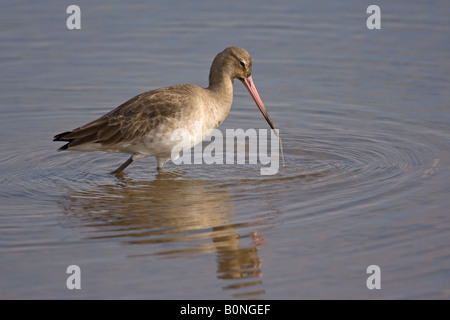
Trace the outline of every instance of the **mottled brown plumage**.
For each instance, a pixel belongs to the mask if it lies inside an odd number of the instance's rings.
[[[150,156],[156,156],[159,170],[170,159],[172,148],[178,143],[170,138],[174,130],[181,128],[186,129],[195,136],[191,147],[200,142],[207,136],[208,130],[217,128],[228,115],[233,100],[233,79],[237,78],[241,80],[248,89],[270,126],[274,127],[254,86],[251,76],[252,61],[250,56],[244,49],[236,47],[228,47],[216,56],[210,70],[208,89],[195,85],[178,85],[154,90],[143,93],[129,100],[110,112],[91,122],[78,128],[56,135],[53,140],[68,142],[57,150],[99,151],[129,153],[131,157],[113,173],[121,172],[134,160]],[[203,132],[200,136],[194,130],[194,121],[201,121]]]

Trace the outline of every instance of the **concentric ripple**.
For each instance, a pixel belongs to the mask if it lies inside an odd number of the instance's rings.
[[[51,142],[51,133],[40,134],[25,147],[26,152],[16,152],[13,137],[3,139],[0,160],[2,171],[0,182],[5,188],[1,189],[0,198],[18,220],[34,204],[52,206],[56,204],[67,218],[59,222],[65,229],[84,228],[83,241],[115,241],[136,247],[130,256],[140,260],[149,255],[176,258],[197,254],[215,254],[217,262],[217,277],[229,281],[224,285],[223,290],[233,289],[236,297],[258,297],[264,294],[261,284],[261,258],[258,251],[265,242],[264,230],[281,225],[301,225],[329,217],[355,215],[372,210],[385,210],[394,199],[406,197],[425,183],[444,178],[448,173],[439,172],[442,150],[446,150],[448,135],[444,132],[402,124],[402,130],[396,129],[393,119],[368,115],[369,121],[355,125],[352,106],[335,107],[332,115],[306,109],[304,115],[327,130],[318,130],[312,125],[301,130],[291,125],[282,135],[286,164],[273,176],[260,176],[261,164],[224,165],[167,165],[164,172],[156,173],[154,159],[137,160],[122,177],[107,174],[125,159],[124,155],[97,153],[56,152],[57,144]],[[39,220],[35,226],[45,228],[45,223],[54,223],[52,218],[45,222]],[[20,241],[8,240],[10,246],[25,245]],[[58,243],[56,239],[48,239],[48,244]],[[15,225],[15,231],[26,232]]]

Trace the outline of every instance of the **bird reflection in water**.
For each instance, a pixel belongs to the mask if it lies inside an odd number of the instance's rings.
[[[153,181],[135,181],[125,176],[120,176],[120,182],[115,184],[95,186],[83,191],[73,191],[61,202],[67,213],[80,219],[84,225],[92,229],[89,239],[121,238],[123,243],[134,245],[147,245],[144,252],[136,256],[155,255],[162,255],[173,258],[181,258],[200,253],[216,253],[218,279],[230,280],[222,289],[237,291],[231,294],[236,297],[257,298],[265,294],[265,290],[261,288],[261,261],[258,255],[258,248],[262,240],[256,231],[242,237],[250,240],[250,244],[240,248],[240,235],[237,229],[241,227],[250,228],[251,224],[233,224],[234,208],[233,201],[222,182],[183,179],[183,171],[163,172],[158,173]]]

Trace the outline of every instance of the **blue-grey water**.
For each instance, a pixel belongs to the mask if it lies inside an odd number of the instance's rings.
[[[366,26],[368,1],[145,1],[3,1],[0,19],[0,299],[102,298],[173,299],[407,299],[450,298],[450,40],[450,3],[446,1],[375,1],[381,8],[381,30],[369,30]],[[150,158],[134,162],[120,179],[108,173],[128,158],[122,154],[55,152],[61,144],[52,142],[53,135],[87,123],[141,92],[173,84],[190,83],[206,86],[212,57],[229,45],[244,47],[253,56],[253,79],[275,125],[280,129],[287,164],[274,176],[260,176],[260,165],[195,164],[178,166],[168,162],[163,173],[157,173],[155,160]],[[220,129],[269,127],[241,83],[236,80],[234,105]],[[71,3],[81,7],[81,30],[66,29],[67,8]],[[78,265],[81,270],[81,290],[66,289],[68,265]],[[366,268],[376,264],[381,270],[381,289],[368,290]]]

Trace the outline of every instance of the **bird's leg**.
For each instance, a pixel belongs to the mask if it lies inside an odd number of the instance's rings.
[[[130,158],[118,168],[115,170],[110,173],[112,174],[117,174],[121,172],[133,162],[133,156],[130,156]]]
[[[156,156],[157,164],[157,168],[158,172],[162,169],[164,164],[169,160],[170,160],[170,156]]]

